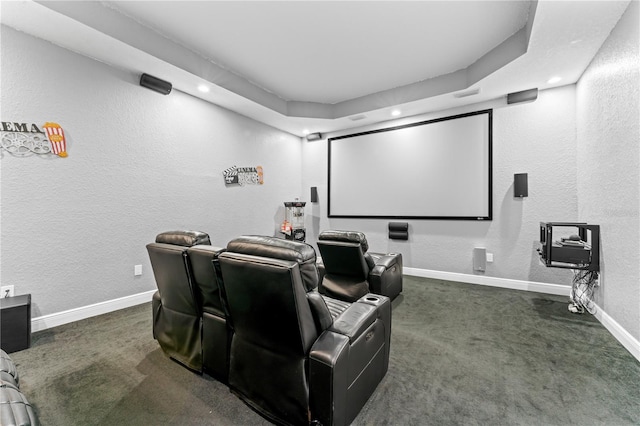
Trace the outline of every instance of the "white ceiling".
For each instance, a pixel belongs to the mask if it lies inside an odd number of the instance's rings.
[[[332,104],[442,75],[465,68],[526,25],[530,2],[234,2],[173,2],[147,2],[115,1],[108,4],[152,29],[287,100],[328,103]]]
[[[175,88],[300,136],[305,130],[324,133],[387,120],[394,108],[408,116],[497,98],[516,91],[575,83],[628,6],[627,1],[393,1],[207,1],[1,2],[0,19],[4,24],[123,69],[137,73],[145,72],[172,82]],[[478,94],[462,98],[454,95],[476,89]],[[196,89],[201,83],[211,88],[205,95]],[[551,85],[547,79],[556,75],[563,79]]]

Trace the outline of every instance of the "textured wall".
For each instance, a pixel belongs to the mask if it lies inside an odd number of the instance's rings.
[[[640,39],[639,35],[640,5],[634,0],[577,84],[578,159],[578,190],[579,220],[601,225],[602,263],[601,285],[596,294],[596,302],[636,339],[640,340],[640,113]]]
[[[229,239],[244,233],[273,234],[283,215],[283,202],[300,196],[300,139],[177,91],[164,96],[139,86],[137,74],[121,71],[2,26],[1,121],[37,122],[56,121],[64,128],[68,143],[68,159],[48,155],[19,158],[1,151],[1,219],[1,284],[14,284],[17,294],[31,293],[33,298],[33,317],[45,315],[154,289],[155,285],[145,246],[160,231],[189,228],[209,232],[214,244],[225,245]],[[264,166],[264,186],[225,187],[221,172],[232,165],[243,166]],[[143,264],[143,276],[133,277],[134,264]]]
[[[307,210],[312,243],[320,231],[331,228],[360,230],[365,232],[373,250],[402,251],[406,266],[418,268],[460,273],[473,274],[472,253],[474,247],[486,247],[488,252],[494,253],[494,263],[487,264],[486,276],[561,284],[570,284],[570,273],[565,270],[545,268],[540,264],[535,250],[539,236],[539,221],[577,221],[575,109],[575,85],[540,92],[536,102],[508,105],[505,99],[464,108],[440,112],[411,118],[412,122],[494,107],[493,126],[493,222],[418,220],[410,220],[410,239],[407,243],[387,239],[387,219],[328,219],[326,209],[327,140],[303,143],[303,192],[308,192],[310,186],[318,186],[320,201]],[[513,195],[513,177],[515,173],[529,173],[529,198],[515,199]],[[377,126],[386,127],[403,123],[408,120],[397,120]],[[347,134],[374,128],[368,127],[340,133]],[[380,193],[380,202],[384,202],[386,194]],[[403,191],[402,183],[398,183],[397,190]]]

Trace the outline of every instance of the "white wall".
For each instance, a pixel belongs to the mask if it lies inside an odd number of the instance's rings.
[[[571,278],[569,271],[547,268],[541,265],[536,251],[540,221],[577,221],[575,107],[575,85],[540,92],[536,102],[507,105],[506,99],[379,124],[378,128],[419,121],[494,107],[493,126],[493,222],[422,220],[409,220],[410,238],[406,243],[387,239],[387,219],[328,219],[326,210],[327,190],[327,141],[305,142],[303,146],[303,192],[309,192],[309,187],[317,185],[320,201],[307,210],[310,241],[314,243],[319,232],[328,229],[360,230],[366,234],[373,251],[400,251],[407,267],[469,274],[473,274],[472,253],[474,247],[486,247],[488,252],[494,253],[494,263],[487,264],[486,276],[510,279],[569,285]],[[513,198],[513,177],[514,173],[529,173],[529,197],[522,199]],[[366,127],[339,133],[348,134],[375,128]],[[386,194],[380,193],[380,202],[384,202]],[[402,184],[397,184],[397,191],[403,191]]]
[[[602,255],[601,285],[596,294],[596,302],[610,316],[629,332],[636,340],[640,340],[640,111],[640,38],[639,34],[640,8],[638,2],[634,0],[579,81],[577,87],[578,184],[579,220],[601,225]]]
[[[585,221],[602,224],[603,272],[597,302],[636,339],[640,339],[640,263],[638,85],[638,3],[633,3],[578,84],[541,92],[535,102],[509,106],[502,100],[410,118],[416,121],[494,107],[493,222],[410,221],[411,238],[407,243],[387,239],[386,220],[328,219],[326,213],[327,140],[300,143],[300,139],[179,92],[165,97],[138,86],[138,76],[107,66],[2,26],[1,121],[36,122],[57,121],[64,127],[69,145],[69,158],[63,159],[47,156],[20,158],[1,152],[1,243],[0,283],[15,285],[17,294],[32,293],[35,317],[155,289],[155,285],[144,246],[160,231],[189,227],[211,233],[214,244],[222,245],[240,233],[274,234],[283,216],[282,201],[300,197],[308,202],[310,186],[318,186],[320,201],[306,207],[309,243],[324,229],[357,229],[366,233],[373,251],[402,251],[407,267],[472,274],[472,247],[483,246],[495,255],[484,276],[562,284],[570,284],[570,271],[542,267],[536,252],[539,221]],[[223,184],[221,170],[231,166],[264,166],[265,186],[227,189]],[[529,197],[521,200],[512,197],[513,173],[529,173]],[[133,278],[133,264],[143,264],[144,276]],[[398,120],[377,125],[383,128],[408,121]],[[369,127],[328,135],[335,136],[374,128]]]
[[[214,245],[226,245],[228,240],[240,234],[255,233],[273,235],[283,216],[283,202],[300,196],[301,139],[177,91],[165,96],[138,86],[138,75],[119,70],[2,26],[1,120],[42,124],[48,121],[58,122],[64,129],[68,144],[69,157],[42,156],[16,157],[1,150],[1,284],[14,284],[16,294],[32,293],[33,318],[155,289],[155,283],[145,247],[161,231],[189,228],[208,232]],[[232,165],[243,166],[264,166],[264,186],[225,187],[221,172]],[[134,264],[143,264],[143,276],[133,277]]]

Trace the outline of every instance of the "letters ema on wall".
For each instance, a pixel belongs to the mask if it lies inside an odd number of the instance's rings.
[[[0,147],[15,156],[25,156],[33,154],[54,154],[63,158],[68,156],[66,149],[66,142],[63,129],[58,123],[51,122],[47,122],[39,128],[35,123],[5,122],[2,120],[0,130],[2,134]]]
[[[225,185],[238,185],[243,186],[247,184],[256,185],[261,185],[264,183],[263,178],[263,170],[261,166],[251,167],[241,167],[233,166],[223,171],[223,174]]]

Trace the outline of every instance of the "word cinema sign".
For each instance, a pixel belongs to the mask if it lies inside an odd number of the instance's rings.
[[[62,128],[59,124],[52,122],[47,122],[39,128],[36,123],[4,122],[0,122],[0,129],[2,134],[0,147],[11,154],[18,156],[25,156],[33,154],[54,154],[60,157],[67,157],[65,136]]]
[[[242,186],[247,185],[261,185],[264,183],[263,174],[263,169],[261,166],[251,167],[241,167],[233,166],[223,171],[224,180],[226,185],[238,185]]]

